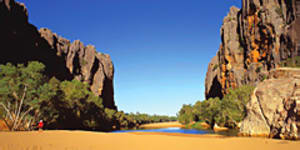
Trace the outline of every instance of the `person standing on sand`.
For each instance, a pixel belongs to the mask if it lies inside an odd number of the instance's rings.
[[[44,126],[43,120],[40,120],[38,124],[38,128],[40,132],[41,131],[43,130],[43,126]]]

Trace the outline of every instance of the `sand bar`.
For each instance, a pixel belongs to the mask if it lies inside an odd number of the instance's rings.
[[[176,127],[184,127],[184,125],[180,124],[180,123],[176,121],[174,122],[170,122],[154,123],[141,125],[140,128],[149,129],[163,128]]]

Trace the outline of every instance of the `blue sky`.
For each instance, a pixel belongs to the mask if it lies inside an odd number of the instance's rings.
[[[137,112],[153,114],[170,115],[176,115],[183,104],[190,104],[204,99],[204,88],[207,66],[211,58],[215,55],[220,44],[220,29],[223,19],[228,12],[230,7],[234,5],[240,8],[241,4],[241,0],[228,0],[224,1],[216,0],[211,0],[207,1],[201,0],[83,0],[44,0],[40,1],[34,0],[19,0],[25,4],[29,10],[29,18],[30,22],[39,28],[46,27],[66,38],[72,41],[78,39],[82,41],[86,44],[91,44],[96,46],[97,51],[109,54],[113,61],[115,68],[115,78],[114,82],[115,92],[115,99],[118,109],[128,112]]]

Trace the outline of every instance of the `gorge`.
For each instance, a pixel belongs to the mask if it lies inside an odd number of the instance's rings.
[[[201,121],[208,122],[208,126],[217,126],[218,121],[224,123],[220,126],[235,127],[240,126],[241,135],[250,136],[260,135],[285,139],[297,139],[300,126],[299,83],[299,70],[292,67],[300,67],[300,0],[242,0],[242,8],[231,7],[228,15],[224,18],[221,30],[221,44],[217,53],[209,63],[205,79],[205,101],[197,103],[193,106],[184,104],[182,113],[186,123]],[[72,42],[45,28],[38,29],[28,21],[28,12],[24,4],[11,0],[0,0],[0,42],[2,53],[0,57],[0,64],[12,63],[14,65],[37,61],[41,62],[45,65],[47,78],[55,77],[60,81],[67,81],[78,80],[88,85],[88,90],[103,100],[103,120],[108,120],[108,131],[118,128],[132,127],[141,124],[171,120],[166,116],[160,118],[155,115],[151,116],[144,114],[127,114],[123,112],[118,112],[114,97],[114,65],[109,55],[98,52],[94,45],[84,45],[79,39]],[[248,102],[242,109],[237,112],[222,111],[224,105],[229,107],[235,100]],[[207,114],[202,112],[203,106],[219,112],[207,119],[189,113]],[[244,95],[249,96],[249,102],[244,99]],[[211,104],[217,104],[223,107],[215,107]],[[73,113],[80,116],[82,112]],[[143,84],[137,84],[141,86],[148,86]],[[94,113],[89,111],[88,115],[93,114]],[[217,118],[220,113],[222,117]]]

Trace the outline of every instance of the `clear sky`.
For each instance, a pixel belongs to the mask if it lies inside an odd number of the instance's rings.
[[[206,71],[211,58],[215,55],[220,44],[220,29],[223,19],[228,12],[230,7],[234,5],[240,8],[242,0],[127,0],[18,0],[25,3],[29,11],[29,18],[30,22],[39,28],[46,27],[66,38],[72,41],[78,39],[82,41],[86,44],[91,44],[96,46],[97,51],[109,54],[111,57],[115,67],[115,77],[114,81],[115,93],[115,101],[119,110],[123,110],[126,112],[136,112],[165,115],[176,115],[183,104],[191,104],[204,99],[204,89]]]

